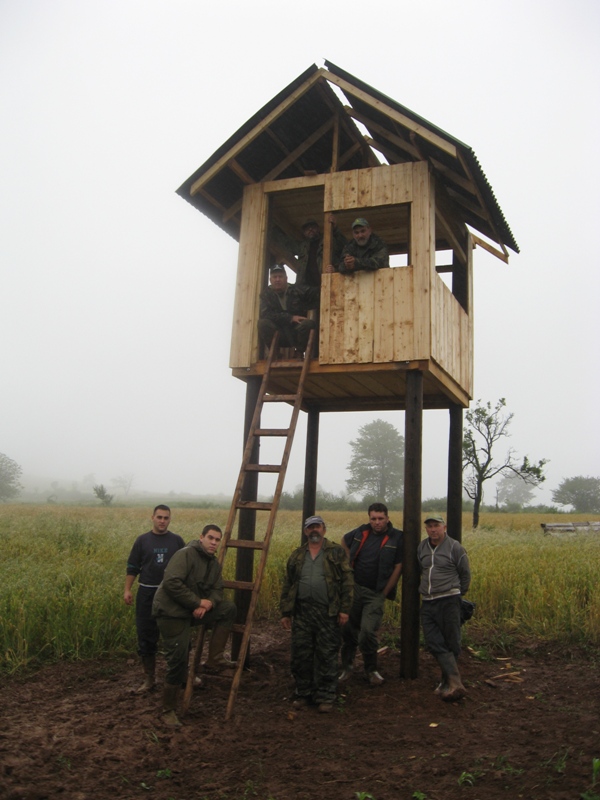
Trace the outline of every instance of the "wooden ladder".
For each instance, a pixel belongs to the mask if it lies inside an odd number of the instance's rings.
[[[310,366],[310,358],[316,333],[311,330],[295,394],[269,394],[268,389],[270,373],[278,347],[279,333],[275,334],[269,351],[265,369],[244,451],[240,470],[218,557],[221,567],[230,548],[242,548],[260,551],[260,556],[253,582],[224,580],[224,587],[252,592],[245,623],[234,625],[234,631],[243,634],[227,706],[225,720],[229,719],[232,714],[248,650],[253,620],[265,568],[292,445],[303,397],[305,382]],[[269,512],[264,538],[260,540],[232,539],[232,533],[238,509],[252,509]],[[278,473],[275,491],[271,502],[246,501],[241,499],[245,479],[248,473]],[[270,464],[250,463],[257,437],[281,437],[286,439],[280,464]],[[289,428],[260,428],[260,422],[264,403],[294,403]],[[192,684],[201,654],[196,651],[194,665],[189,677]],[[202,627],[196,648],[202,650]]]

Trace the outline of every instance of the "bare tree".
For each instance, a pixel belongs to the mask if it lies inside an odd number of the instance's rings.
[[[502,397],[493,408],[489,400],[485,405],[479,400],[474,408],[466,412],[467,427],[464,432],[463,447],[463,455],[464,487],[467,494],[474,502],[473,515],[473,528],[477,528],[479,523],[479,512],[483,497],[483,487],[485,482],[499,475],[513,474],[531,486],[537,486],[546,480],[542,470],[548,459],[543,459],[536,463],[531,463],[526,455],[520,464],[513,450],[509,449],[503,458],[498,459],[493,451],[500,439],[510,436],[508,429],[513,417],[513,413],[505,413],[506,401]]]
[[[133,473],[126,473],[110,480],[112,484],[117,490],[122,490],[127,497],[133,485],[135,477]]]

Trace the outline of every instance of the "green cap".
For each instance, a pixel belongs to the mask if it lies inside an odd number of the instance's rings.
[[[368,221],[364,218],[356,218],[352,224],[352,229],[356,227],[370,227]]]
[[[445,519],[440,515],[430,515],[424,520],[425,524],[429,522],[435,522],[445,524]]]

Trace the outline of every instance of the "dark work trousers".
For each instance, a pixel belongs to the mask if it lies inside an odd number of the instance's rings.
[[[139,585],[136,598],[136,627],[138,643],[138,655],[142,657],[156,654],[159,640],[159,630],[155,620],[152,616],[152,604],[157,588],[140,586]]]
[[[337,685],[337,657],[341,642],[341,630],[336,616],[329,616],[327,606],[309,601],[298,601],[296,605],[292,625],[291,658],[291,670],[296,683],[296,696],[310,698],[316,703],[331,703],[335,701]]]
[[[461,648],[461,604],[459,595],[455,595],[438,599],[422,601],[421,610],[421,621],[427,649],[435,656],[449,652],[453,653],[455,657],[459,656]]]
[[[342,629],[343,643],[341,655],[342,667],[346,669],[351,668],[358,645],[363,656],[364,670],[369,673],[377,670],[378,631],[382,621],[385,599],[383,594],[359,585],[355,583],[353,603],[348,621]]]

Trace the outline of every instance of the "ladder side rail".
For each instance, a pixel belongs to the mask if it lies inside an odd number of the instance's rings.
[[[227,548],[227,544],[231,536],[235,522],[236,515],[246,471],[245,467],[249,462],[253,447],[256,431],[259,427],[261,415],[272,363],[278,344],[280,332],[276,331],[270,347],[265,370],[258,395],[258,398],[242,457],[242,462],[233,496],[232,502],[226,524],[218,557],[218,562],[222,567]]]
[[[304,361],[299,382],[291,421],[284,451],[281,470],[279,474],[264,539],[264,548],[261,552],[256,574],[254,578],[254,586],[250,603],[247,613],[243,636],[238,655],[238,661],[229,696],[225,719],[229,720],[231,716],[237,695],[249,643],[253,620],[267,560],[268,553],[274,527],[288,463],[302,400],[305,381],[310,365],[310,356],[315,333],[313,329],[310,333]]]

